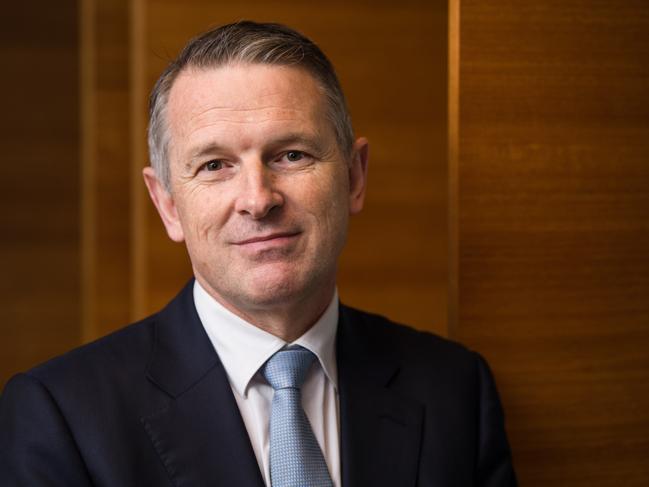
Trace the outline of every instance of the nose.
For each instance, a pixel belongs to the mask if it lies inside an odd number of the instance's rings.
[[[272,172],[264,163],[260,161],[252,162],[251,160],[249,164],[243,163],[240,174],[241,184],[235,207],[236,211],[241,214],[246,214],[255,219],[261,219],[265,217],[275,208],[280,207],[285,203],[282,195],[275,186],[275,176]]]

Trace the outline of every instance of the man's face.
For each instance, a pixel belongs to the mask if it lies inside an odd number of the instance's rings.
[[[185,241],[196,278],[219,301],[235,311],[261,310],[310,299],[330,298],[335,284],[336,262],[345,240],[349,215],[360,211],[363,203],[366,168],[366,141],[359,139],[350,158],[345,157],[338,146],[332,125],[326,117],[325,100],[314,79],[302,69],[255,64],[239,64],[210,69],[188,69],[180,73],[169,94],[168,111],[171,192],[167,193],[151,170],[144,170],[147,185],[171,238],[176,241]]]

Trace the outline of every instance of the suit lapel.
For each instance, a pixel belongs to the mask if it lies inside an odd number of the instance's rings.
[[[246,430],[224,369],[206,334],[195,310],[192,291],[193,281],[160,313],[156,328],[155,344],[147,377],[170,396],[167,406],[142,418],[142,423],[170,477],[177,487],[228,486],[263,487],[264,483]]]
[[[341,305],[337,342],[340,402],[342,483],[343,487],[388,486],[412,487],[416,486],[423,417],[423,405],[400,396],[390,388],[390,384],[395,380],[400,372],[398,355],[393,344],[382,342],[380,333],[372,327],[371,318]]]

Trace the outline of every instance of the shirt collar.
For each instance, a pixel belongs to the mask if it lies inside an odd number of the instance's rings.
[[[289,343],[253,325],[231,312],[217,301],[195,280],[193,289],[194,301],[198,315],[225,369],[231,384],[239,395],[246,398],[249,384],[262,365],[274,354]],[[314,353],[327,377],[337,390],[337,367],[335,353],[335,339],[338,320],[338,295],[336,290],[331,301],[323,314],[312,327],[290,345],[299,345]]]

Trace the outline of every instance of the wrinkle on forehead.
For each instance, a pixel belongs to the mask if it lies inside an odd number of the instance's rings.
[[[254,108],[240,108],[223,106],[211,107],[207,107],[202,110],[198,110],[194,113],[190,114],[190,117],[196,120],[201,120],[205,118],[215,121],[242,122],[248,121],[263,122],[272,119],[280,121],[286,121],[305,118],[308,113],[304,110],[294,109],[273,105]]]

